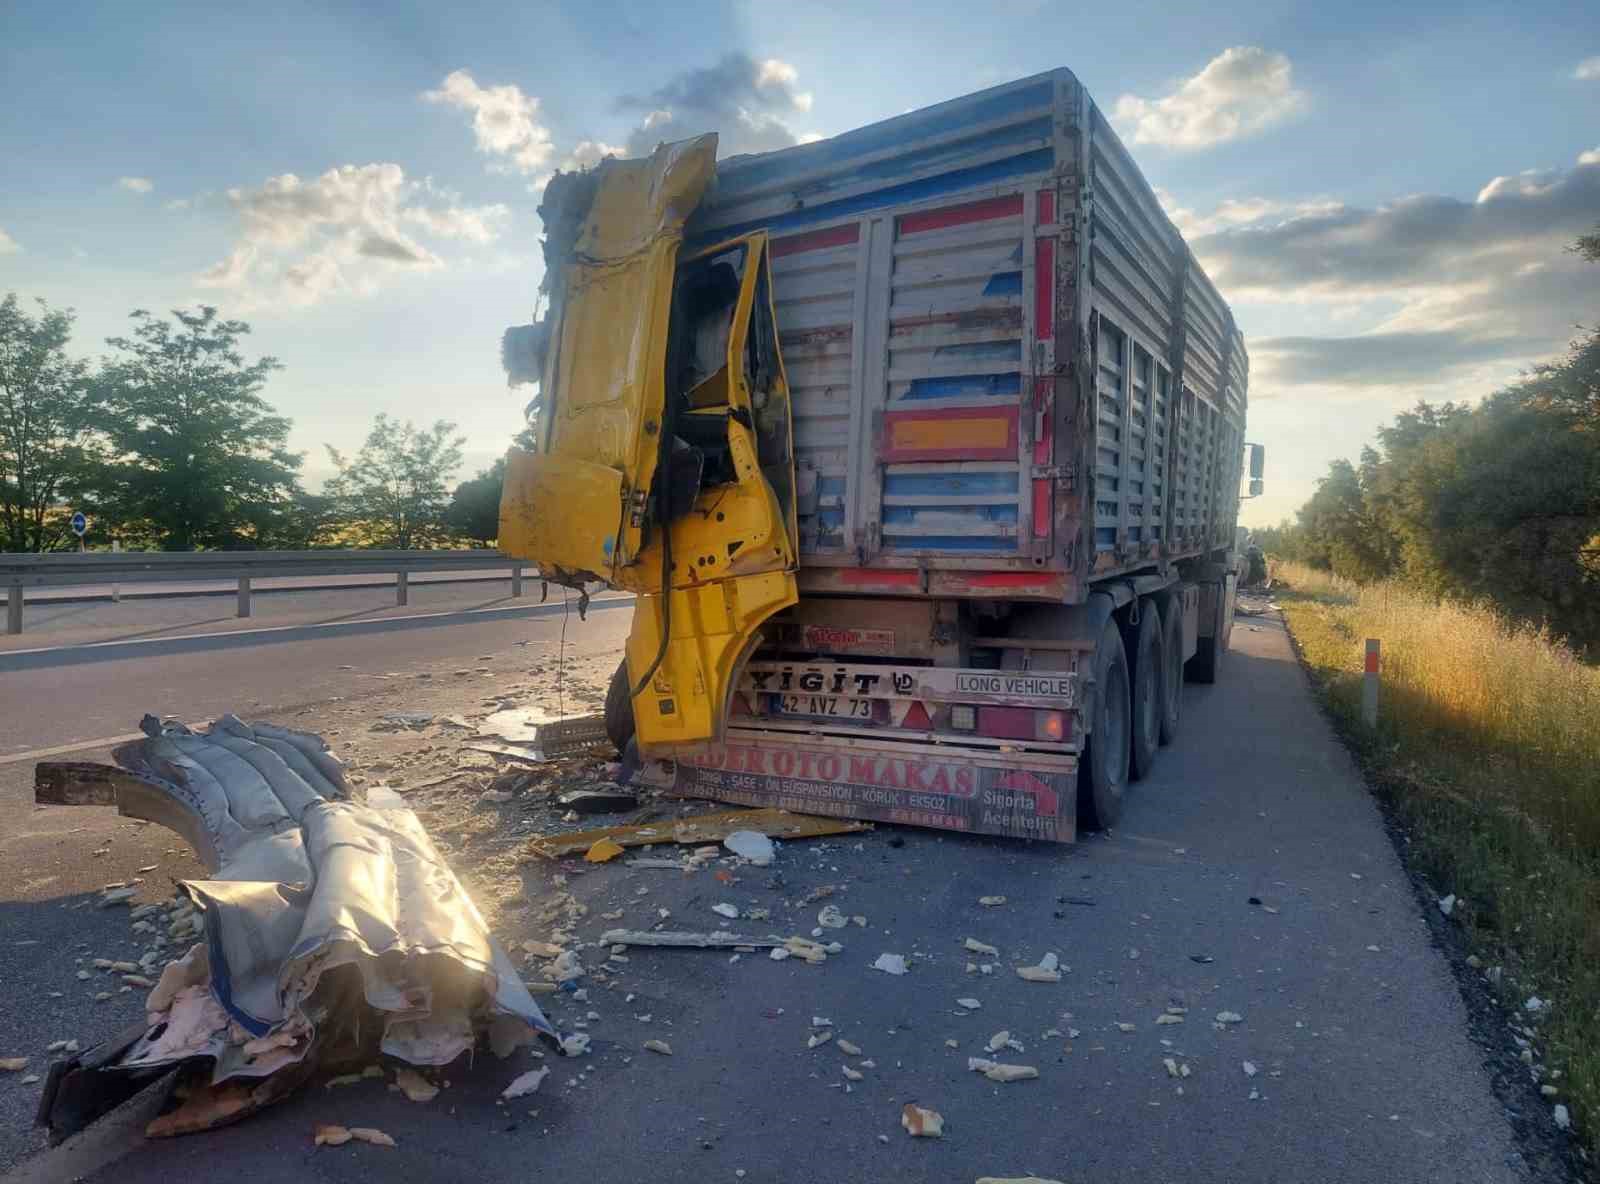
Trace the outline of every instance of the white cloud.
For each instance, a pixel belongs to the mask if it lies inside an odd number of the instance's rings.
[[[1227,216],[1184,214],[1206,229],[1191,245],[1224,296],[1237,303],[1297,304],[1326,313],[1356,307],[1371,327],[1357,335],[1268,337],[1251,341],[1252,389],[1261,398],[1295,385],[1298,397],[1309,398],[1318,391],[1384,388],[1398,400],[1415,399],[1420,388],[1445,387],[1440,397],[1484,392],[1512,377],[1518,368],[1558,352],[1600,297],[1600,270],[1567,250],[1576,237],[1591,230],[1600,204],[1600,154],[1584,154],[1573,169],[1527,172],[1494,178],[1470,201],[1439,195],[1410,195],[1370,210],[1334,204],[1318,209],[1287,203],[1275,213],[1241,225],[1229,225]]]
[[[607,157],[626,157],[626,147],[612,145],[599,141],[585,140],[578,143],[562,162],[560,167],[564,171],[575,171],[594,167]]]
[[[794,114],[812,110],[814,94],[796,89],[799,73],[793,65],[776,58],[757,60],[746,53],[728,53],[711,66],[685,69],[649,94],[623,96],[618,105],[647,112],[628,139],[627,152],[633,156],[648,155],[659,142],[678,140],[711,131],[719,132],[719,154],[724,157],[741,153],[769,151],[801,142],[786,120]]]
[[[1170,192],[1157,187],[1155,193],[1169,217],[1180,232],[1189,240],[1226,230],[1257,224],[1273,218],[1280,222],[1292,217],[1331,212],[1341,208],[1341,203],[1328,200],[1286,202],[1263,198],[1224,199],[1211,213],[1203,215],[1182,206]]]
[[[1306,95],[1292,86],[1292,66],[1288,56],[1251,46],[1230,47],[1214,58],[1197,74],[1176,84],[1169,94],[1154,99],[1128,94],[1117,99],[1113,115],[1120,129],[1136,144],[1151,144],[1180,149],[1204,148],[1256,134],[1291,117],[1305,107]]]
[[[191,199],[183,198],[177,198],[166,201],[162,207],[169,212],[176,212],[186,210],[191,207]]]
[[[154,184],[149,178],[130,176],[124,176],[117,179],[118,187],[135,193],[146,194],[153,190]]]
[[[307,306],[338,290],[368,294],[398,269],[433,269],[446,263],[436,252],[407,233],[408,226],[438,238],[488,244],[510,212],[504,205],[464,206],[454,194],[434,188],[429,182],[408,180],[400,166],[392,163],[340,166],[308,182],[291,173],[269,178],[259,188],[227,190],[227,200],[240,218],[240,238],[229,254],[199,275],[198,282],[205,287],[235,290],[246,303],[271,300]]]
[[[0,255],[20,253],[22,248],[4,229],[0,227]]]
[[[1581,61],[1574,70],[1572,76],[1575,80],[1586,81],[1595,81],[1600,80],[1600,56],[1594,56]]]
[[[1581,153],[1577,159],[1578,165],[1595,165],[1600,164],[1600,147],[1596,147],[1595,149],[1587,150]]]
[[[512,171],[525,175],[539,174],[546,169],[555,151],[549,130],[538,122],[540,99],[523,93],[515,83],[481,87],[468,70],[462,69],[449,74],[438,89],[425,92],[422,97],[429,102],[449,105],[471,113],[477,151],[496,159],[494,167],[501,171]]]

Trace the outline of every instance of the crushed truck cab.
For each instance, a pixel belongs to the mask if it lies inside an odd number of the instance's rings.
[[[763,622],[798,600],[794,457],[789,395],[774,322],[767,234],[746,233],[684,255],[684,224],[715,171],[715,135],[660,147],[648,160],[606,161],[592,172],[553,179],[544,204],[550,314],[532,341],[541,389],[538,448],[510,453],[502,500],[500,538],[502,550],[538,564],[545,577],[574,585],[600,581],[639,596],[627,649],[639,743],[655,756],[694,750],[721,735],[737,669],[757,643]]]

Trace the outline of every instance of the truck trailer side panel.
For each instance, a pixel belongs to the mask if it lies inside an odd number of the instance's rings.
[[[858,579],[856,591],[898,594],[889,572],[912,569],[929,595],[938,572],[1032,573],[1007,589],[944,581],[945,592],[1082,601],[1094,580],[1227,546],[1237,496],[1247,361],[1229,312],[1170,223],[1130,156],[1070,72],[1059,69],[810,145],[722,161],[714,190],[690,224],[690,235],[705,240],[759,225],[773,234],[774,297],[794,399],[802,558],[815,586],[850,590],[842,568],[878,576]]]

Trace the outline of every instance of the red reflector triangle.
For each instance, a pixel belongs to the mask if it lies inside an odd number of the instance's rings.
[[[744,693],[735,693],[732,697],[730,716],[751,716],[751,711]]]
[[[930,714],[920,701],[913,701],[905,716],[901,726],[908,729],[925,730],[932,730],[932,722]]]

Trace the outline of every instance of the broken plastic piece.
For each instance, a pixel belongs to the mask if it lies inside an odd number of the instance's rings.
[[[999,952],[997,948],[991,945],[979,941],[968,936],[964,943],[964,949],[970,952],[994,957],[998,957]]]
[[[500,1095],[502,1099],[509,1100],[529,1095],[537,1091],[542,1083],[551,1071],[548,1067],[541,1066],[520,1075],[512,1081]]]
[[[875,960],[871,968],[893,975],[905,975],[908,971],[908,967],[904,956],[896,953],[883,953]]]
[[[670,1045],[666,1042],[658,1039],[653,1039],[643,1042],[643,1049],[662,1055],[669,1056],[673,1055]]]
[[[943,1116],[936,1111],[909,1103],[903,1107],[901,1122],[905,1130],[913,1137],[942,1137],[943,1129]]]
[[[624,850],[622,846],[610,839],[602,837],[594,842],[585,853],[585,861],[592,863],[602,863],[607,862],[623,854]]]
[[[991,1081],[1006,1083],[1039,1078],[1038,1068],[1032,1066],[1007,1064],[976,1057],[969,1057],[968,1064],[969,1070],[980,1072]]]
[[[1005,905],[1007,901],[1007,897],[1003,895],[989,895],[979,897],[977,902],[981,905],[987,907],[997,907]]]
[[[695,844],[720,841],[736,831],[753,830],[770,837],[795,839],[856,832],[870,828],[870,824],[852,820],[796,814],[776,809],[713,811],[665,823],[614,827],[535,838],[530,843],[530,850],[539,855],[552,858],[584,851],[599,838],[608,838],[625,848],[664,842]]]
[[[425,1103],[434,1099],[440,1091],[439,1087],[431,1082],[418,1071],[409,1067],[403,1067],[397,1070],[395,1084],[410,1101],[418,1103]]]
[[[775,854],[773,842],[765,835],[755,830],[738,830],[724,837],[723,844],[727,849],[751,862],[754,866],[766,866],[772,864]]]

